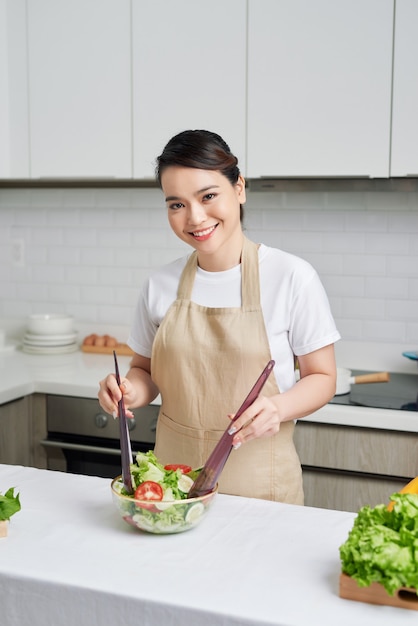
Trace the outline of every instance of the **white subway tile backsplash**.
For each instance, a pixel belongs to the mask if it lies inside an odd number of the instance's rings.
[[[406,299],[393,299],[388,301],[386,305],[387,314],[389,319],[396,320],[400,320],[413,321],[418,320],[418,302],[414,301],[414,302],[409,301],[405,298]]]
[[[114,213],[113,209],[100,209],[95,206],[92,208],[81,208],[80,213],[79,219],[81,228],[102,228],[106,227],[110,228],[114,226],[115,222],[114,217]],[[74,209],[70,208],[69,211],[71,211]]]
[[[336,210],[345,209],[350,211],[364,211],[366,207],[366,194],[362,192],[327,192],[325,204],[329,210]]]
[[[130,189],[124,189],[110,188],[104,189],[97,189],[95,195],[95,205],[100,208],[105,208],[109,207],[117,209],[121,207],[126,207],[130,206]]]
[[[363,277],[323,275],[322,280],[327,291],[335,296],[339,296],[344,298],[351,297],[355,298],[360,296],[361,300],[365,295],[364,279]]]
[[[80,264],[80,266],[75,266],[59,267],[60,271],[63,271],[64,278],[65,282],[69,284],[73,284],[81,286],[84,285],[96,285],[98,280],[98,267],[89,267],[86,265]]]
[[[161,190],[133,188],[73,188],[69,189],[0,189],[0,317],[25,318],[29,313],[50,311],[71,313],[82,323],[129,327],[140,287],[153,269],[189,252],[190,248],[173,234],[167,222],[167,211]],[[248,189],[245,213],[246,235],[257,241],[281,248],[306,259],[316,268],[325,286],[338,327],[344,339],[379,341],[391,343],[411,342],[411,350],[418,346],[418,193],[376,192],[252,192]],[[24,265],[18,268],[12,258],[12,239],[22,239],[24,243]]]
[[[407,322],[406,325],[405,343],[410,343],[412,350],[418,351],[418,320],[410,322]]]
[[[20,282],[16,285],[16,294],[17,298],[21,299],[28,302],[35,301],[48,301],[48,284],[44,282],[35,282],[30,281]]]
[[[365,290],[369,297],[384,299],[401,298],[408,299],[409,283],[408,278],[396,278],[372,276],[365,278]]]
[[[305,212],[304,229],[310,232],[340,232],[344,229],[345,213],[336,211],[308,211],[310,212]]]
[[[322,234],[322,250],[328,252],[335,252],[352,254],[365,253],[366,251],[366,240],[365,233],[357,232],[356,233],[343,231],[336,231],[332,234],[327,232]]]
[[[364,320],[372,319],[377,320],[384,319],[385,313],[384,309],[379,298],[369,298],[368,294],[363,297],[343,297],[344,305],[344,314],[349,318],[358,318]]]
[[[109,247],[115,249],[124,246],[130,246],[132,238],[131,235],[131,230],[129,229],[119,227],[117,228],[98,228],[97,233],[97,244],[105,250]]]
[[[33,227],[29,229],[28,236],[29,242],[34,245],[59,245],[63,243],[64,239],[64,228],[50,227],[41,228],[39,227]]]
[[[47,295],[48,301],[59,303],[66,303],[70,304],[74,302],[79,302],[81,299],[81,288],[77,285],[72,285],[60,283],[61,284],[52,284],[48,286],[48,291]]]
[[[395,212],[408,207],[409,203],[408,196],[411,194],[404,192],[395,193],[391,192],[368,192],[365,197],[366,199],[366,207],[368,210],[387,211],[395,211]]]
[[[113,298],[113,289],[109,289],[108,285],[99,284],[101,285],[93,285],[91,284],[87,286],[85,285],[80,287],[80,298],[83,303],[88,304],[95,304],[99,305],[109,303],[109,298]]]
[[[345,229],[349,232],[360,232],[365,233],[369,232],[376,233],[384,233],[388,231],[388,215],[381,212],[377,212],[357,211],[351,210],[344,213]]]
[[[400,255],[388,256],[387,261],[388,275],[393,276],[397,276],[418,277],[418,255],[416,254],[417,250],[415,249],[413,254],[409,254],[405,250],[405,254],[401,256]]]
[[[400,254],[405,253],[408,247],[408,241],[405,234],[393,233],[366,233],[366,245],[368,251],[374,254],[385,254],[388,256],[395,254]]]
[[[67,247],[59,246],[61,247],[56,246],[56,242],[54,240],[54,244],[48,248],[48,262],[51,263],[63,265],[65,266],[70,265],[75,265],[79,264],[80,254],[80,250],[79,248],[67,246]]]
[[[388,230],[395,233],[399,232],[406,233],[410,233],[412,232],[416,243],[416,236],[418,232],[418,209],[418,205],[414,211],[402,212],[401,211],[388,214],[387,218]]]
[[[410,278],[408,281],[408,288],[409,286],[408,293],[408,297],[412,300],[417,300],[418,302],[418,278]]]
[[[88,266],[96,267],[99,271],[99,268],[114,266],[116,250],[111,247],[105,249],[100,246],[91,247],[81,248],[79,252],[79,262],[78,264],[81,268],[85,266],[90,267]]]
[[[308,193],[300,192],[286,192],[284,195],[284,206],[288,208],[297,208],[305,210],[313,208],[325,208],[327,205],[327,194],[324,192],[312,192]]]
[[[364,336],[364,340],[373,342],[400,343],[404,343],[406,339],[405,334],[405,325],[396,321],[378,320],[365,320],[363,324],[362,331]]]
[[[377,277],[386,276],[387,272],[386,261],[386,257],[383,255],[373,255],[365,253],[367,254],[344,254],[343,261],[343,265],[341,273],[346,276],[350,275],[352,276]]]
[[[62,284],[65,279],[65,272],[63,266],[39,264],[32,266],[32,278],[33,282],[43,284]]]
[[[96,229],[92,228],[78,228],[72,227],[70,228],[66,228],[62,230],[63,245],[67,246],[78,247],[88,247],[92,246],[97,245],[98,234]]]

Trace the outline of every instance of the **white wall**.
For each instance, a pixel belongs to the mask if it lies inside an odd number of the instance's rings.
[[[139,288],[151,269],[180,255],[188,248],[171,233],[166,221],[166,213],[161,192],[155,189],[0,189],[0,318],[24,319],[30,312],[66,312],[74,314],[80,323],[129,326]],[[327,290],[336,321],[345,340],[408,344],[412,350],[418,348],[418,193],[381,192],[313,193],[250,193],[246,207],[246,234],[255,240],[290,251],[309,260],[317,269]],[[13,259],[13,240],[24,247],[23,264],[19,267]]]

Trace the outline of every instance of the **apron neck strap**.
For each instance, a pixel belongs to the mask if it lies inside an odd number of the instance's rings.
[[[260,303],[259,268],[258,257],[258,245],[244,237],[241,258],[241,285],[242,307],[249,308],[258,307]],[[181,300],[190,300],[198,264],[197,259],[197,253],[195,250],[190,256],[183,270],[180,280],[177,293],[177,298]]]

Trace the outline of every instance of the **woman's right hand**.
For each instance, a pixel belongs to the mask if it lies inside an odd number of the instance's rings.
[[[131,382],[128,378],[121,378],[120,388],[114,374],[110,374],[99,383],[99,390],[98,395],[99,403],[103,410],[115,417],[118,415],[118,403],[123,397],[125,406],[125,412],[128,417],[134,417],[133,412],[127,409],[133,400],[134,396],[134,388]]]

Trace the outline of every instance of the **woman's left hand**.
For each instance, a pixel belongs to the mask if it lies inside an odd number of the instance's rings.
[[[238,449],[242,444],[256,438],[269,437],[276,434],[279,430],[281,421],[277,406],[272,399],[264,396],[259,396],[247,410],[233,423],[229,432],[231,434],[236,433],[233,438],[232,442],[234,449]],[[235,418],[233,414],[228,416],[231,419]]]

